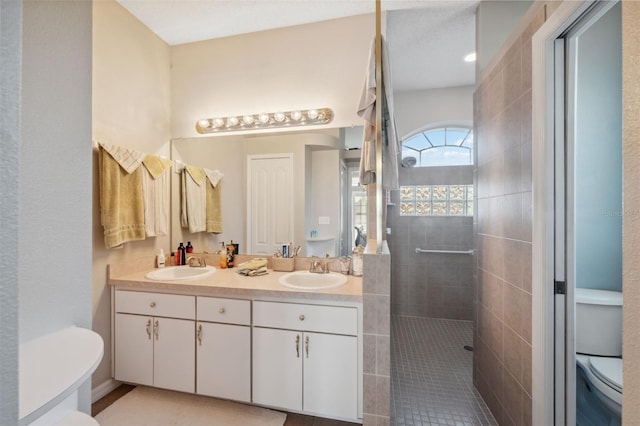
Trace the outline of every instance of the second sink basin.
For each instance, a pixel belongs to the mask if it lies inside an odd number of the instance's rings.
[[[158,281],[171,281],[200,278],[203,278],[213,274],[216,270],[214,266],[198,267],[191,267],[187,265],[175,266],[156,269],[146,274],[145,278]]]
[[[284,275],[279,278],[279,283],[286,287],[297,289],[316,290],[336,288],[344,285],[347,281],[347,277],[342,274],[331,272],[326,274],[322,273],[311,273],[307,271],[295,271]]]

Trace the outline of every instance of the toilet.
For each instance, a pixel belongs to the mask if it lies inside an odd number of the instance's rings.
[[[613,291],[575,288],[576,312],[576,352],[577,372],[576,376],[577,424],[581,426],[600,425],[616,426],[621,424],[622,390],[622,293]]]

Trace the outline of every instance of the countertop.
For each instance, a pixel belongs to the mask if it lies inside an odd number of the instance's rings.
[[[161,282],[144,278],[150,269],[114,276],[110,267],[107,281],[109,285],[122,289],[213,296],[247,298],[283,298],[331,301],[362,302],[362,277],[348,276],[347,283],[338,288],[323,290],[305,290],[289,288],[278,283],[279,278],[288,272],[279,272],[269,269],[266,275],[251,277],[244,276],[237,273],[237,269],[221,269],[217,268],[214,274],[204,278]]]

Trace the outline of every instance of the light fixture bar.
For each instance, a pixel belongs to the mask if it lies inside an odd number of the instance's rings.
[[[201,134],[224,132],[248,130],[254,130],[276,128],[292,127],[329,124],[333,118],[333,111],[329,108],[287,111],[282,111],[270,113],[265,113],[208,118],[198,120],[196,124],[196,130]]]

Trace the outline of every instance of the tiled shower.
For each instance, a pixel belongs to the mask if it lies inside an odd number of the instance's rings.
[[[473,257],[467,254],[416,253],[416,249],[428,250],[467,251],[473,248],[473,166],[443,166],[433,167],[400,168],[400,179],[401,191],[391,191],[391,204],[388,208],[388,226],[392,229],[388,241],[392,255],[391,268],[391,292],[392,314],[433,318],[471,320],[473,304]]]
[[[407,167],[400,168],[400,190],[391,192],[387,218],[390,229],[388,240],[391,253],[391,425],[493,425],[497,424],[472,382],[473,306],[473,280],[474,256],[470,255],[474,245],[473,211],[474,207],[473,166]],[[418,250],[449,251],[458,253],[425,253]]]

